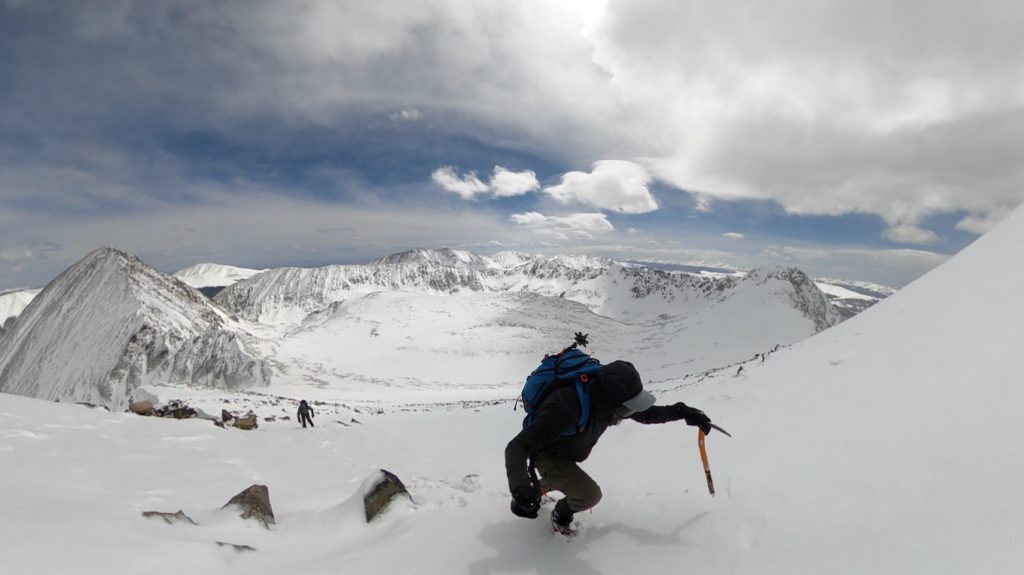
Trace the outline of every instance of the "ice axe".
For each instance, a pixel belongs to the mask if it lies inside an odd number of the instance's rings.
[[[711,496],[715,496],[715,491],[712,477],[709,465],[705,444],[705,439],[706,435],[703,429],[700,429],[698,433],[698,444],[701,457],[709,491]],[[733,437],[729,433],[717,425],[709,424],[710,427],[719,431],[729,437]]]

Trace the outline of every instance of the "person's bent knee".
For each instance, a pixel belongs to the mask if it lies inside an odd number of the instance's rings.
[[[586,490],[568,497],[568,503],[571,510],[575,512],[587,510],[597,505],[602,500],[602,492],[598,484],[594,484]]]

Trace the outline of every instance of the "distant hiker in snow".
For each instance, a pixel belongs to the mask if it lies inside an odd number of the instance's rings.
[[[646,424],[657,424],[681,420],[708,433],[712,430],[710,419],[704,413],[681,402],[667,406],[654,406],[655,397],[643,389],[640,376],[632,364],[624,361],[616,361],[602,367],[598,364],[599,371],[584,380],[590,389],[587,402],[582,401],[576,385],[553,385],[530,415],[531,406],[526,404],[528,415],[522,431],[508,443],[505,452],[505,462],[509,486],[512,497],[511,510],[517,517],[538,518],[542,494],[551,491],[559,491],[565,496],[555,504],[551,516],[552,526],[557,533],[570,538],[577,533],[573,525],[573,514],[594,507],[603,498],[600,486],[577,465],[586,459],[606,429],[627,419]],[[589,417],[582,418],[583,404],[589,404]],[[587,420],[581,430],[577,423],[583,419]]]
[[[299,421],[302,425],[303,429],[307,427],[307,422],[310,427],[314,427],[312,419],[315,415],[313,409],[308,404],[306,400],[301,400],[298,409],[297,413]]]
[[[741,365],[738,369],[736,373],[737,376],[741,374],[744,369],[745,368]]]

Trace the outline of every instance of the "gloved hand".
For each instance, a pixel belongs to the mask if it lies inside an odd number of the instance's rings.
[[[533,485],[517,487],[512,493],[511,509],[512,513],[520,517],[533,519],[538,517],[538,512],[541,506],[541,495],[539,487]]]
[[[712,431],[710,418],[701,410],[688,406],[685,403],[679,402],[671,406],[676,410],[676,414],[681,418],[685,420],[688,425],[699,427],[706,435]]]

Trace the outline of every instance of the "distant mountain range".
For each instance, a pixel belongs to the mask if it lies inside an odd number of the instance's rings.
[[[884,297],[886,288],[864,284],[814,281],[796,268],[759,269],[746,273],[672,271],[584,256],[542,256],[505,252],[487,257],[452,249],[416,249],[388,256],[368,264],[256,270],[204,263],[168,276],[117,249],[103,248],[82,259],[31,299],[22,312],[11,302],[16,317],[0,337],[0,391],[52,399],[97,402],[121,409],[139,385],[168,383],[227,388],[269,385],[272,381],[363,389],[368,396],[394,386],[444,386],[449,372],[477,374],[475,382],[460,382],[464,388],[513,385],[541,354],[561,348],[574,330],[595,332],[595,348],[604,358],[627,357],[646,362],[648,377],[671,377],[735,362],[780,345],[792,343],[836,324]],[[469,363],[473,369],[447,369],[451,362]],[[214,294],[212,301],[196,291]]]

